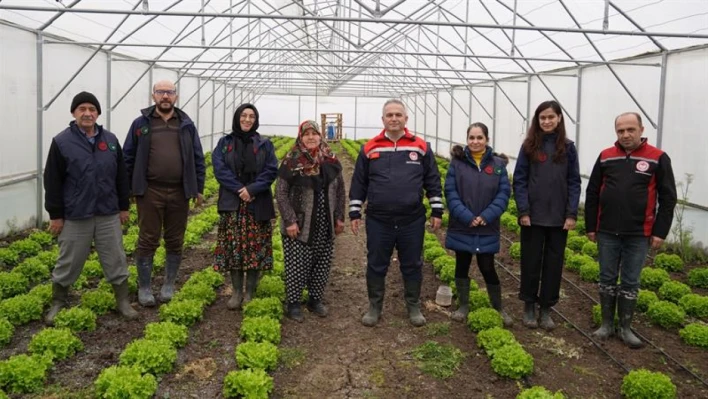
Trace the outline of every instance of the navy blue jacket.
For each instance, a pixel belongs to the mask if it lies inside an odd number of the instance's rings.
[[[532,225],[551,227],[563,226],[566,218],[577,219],[578,207],[581,189],[581,181],[577,151],[572,141],[566,139],[566,159],[562,162],[558,163],[553,160],[555,149],[556,133],[543,135],[543,149],[540,161],[530,161],[522,147],[519,153],[513,177],[514,196],[518,210],[519,216],[530,216]]]
[[[431,206],[431,216],[440,218],[443,212],[442,191],[439,171],[430,146],[422,139],[413,135],[406,130],[404,135],[395,143],[386,137],[384,132],[368,141],[361,149],[353,173],[350,190],[350,219],[360,219],[363,202],[368,201],[366,213],[370,217],[383,221],[393,221],[404,224],[413,221],[426,214],[423,202],[423,191],[424,189]]]
[[[272,184],[276,178],[278,171],[278,163],[273,145],[270,140],[263,138],[258,133],[252,137],[254,150],[256,154],[256,168],[258,172],[255,181],[246,186],[249,194],[256,199],[248,204],[247,208],[257,221],[266,221],[275,218],[275,211],[271,189]],[[233,133],[221,138],[212,153],[212,163],[215,177],[220,184],[218,206],[218,212],[238,211],[241,200],[237,191],[245,186],[237,179],[235,161],[236,151],[233,143],[234,138]]]
[[[143,196],[147,188],[147,171],[150,148],[150,117],[155,111],[154,105],[141,111],[142,115],[133,121],[126,138],[123,151],[129,179],[132,196]],[[203,194],[206,168],[204,161],[204,157],[198,132],[194,124],[187,114],[175,107],[174,109],[180,121],[180,134],[181,154],[183,162],[183,187],[186,199],[196,198],[198,194]]]
[[[507,207],[511,193],[511,189],[506,168],[507,161],[503,158],[494,155],[492,149],[488,147],[481,160],[481,164],[477,165],[470,152],[466,146],[462,158],[453,157],[450,164],[445,182],[445,196],[450,214],[450,219],[445,242],[447,249],[472,253],[498,253],[500,248],[500,217]],[[482,217],[487,222],[485,226],[470,227],[471,222],[478,216]]]
[[[98,216],[113,215],[129,209],[129,190],[126,170],[119,141],[114,134],[97,125],[94,145],[90,143],[73,120],[69,126],[52,140],[44,172],[45,208],[52,219],[78,220]]]

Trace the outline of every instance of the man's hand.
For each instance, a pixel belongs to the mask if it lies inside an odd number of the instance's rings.
[[[521,216],[519,219],[519,224],[522,226],[531,226],[531,223],[530,216],[526,215],[525,216]]]
[[[297,224],[297,223],[290,224],[292,225],[286,227],[286,235],[292,239],[296,239],[300,232],[299,228]]]
[[[431,217],[430,220],[430,225],[433,231],[434,231],[438,230],[441,226],[442,225],[442,221],[441,218],[433,217]]]
[[[61,233],[64,225],[64,219],[52,219],[50,221],[49,230],[52,235],[57,236]]]
[[[590,241],[595,242],[596,242],[597,237],[595,232],[587,232],[587,236]]]
[[[564,230],[569,231],[574,229],[576,225],[576,220],[572,218],[566,218],[565,221],[563,228]]]
[[[121,224],[125,224],[129,221],[130,217],[130,215],[129,211],[120,211],[119,215],[119,219]]]
[[[650,240],[650,242],[651,248],[656,250],[660,248],[663,244],[664,243],[664,239],[654,236],[652,236]]]
[[[344,221],[338,220],[336,220],[335,225],[335,235],[337,235],[341,234],[344,230],[345,226]]]
[[[351,228],[352,232],[354,235],[358,235],[359,229],[361,223],[361,219],[352,219],[351,222]]]
[[[203,199],[203,195],[199,193],[195,199],[195,207],[198,207],[202,205],[204,201]]]
[[[240,199],[245,202],[251,202],[252,200],[251,196],[246,187],[244,187],[240,189],[239,188],[238,192]]]

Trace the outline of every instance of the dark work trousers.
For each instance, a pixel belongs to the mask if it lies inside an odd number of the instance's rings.
[[[529,227],[521,226],[521,278],[519,298],[525,302],[538,302],[541,307],[552,307],[558,302],[563,268],[567,231],[561,227],[549,227],[533,225]]]
[[[496,273],[494,262],[495,255],[492,253],[477,253],[477,263],[480,271],[484,279],[486,285],[499,285],[500,283],[497,272]],[[456,259],[455,278],[465,279],[469,278],[469,270],[474,254],[469,252],[455,251]]]
[[[383,222],[370,217],[366,218],[367,250],[367,276],[374,276],[385,277],[387,273],[393,251],[395,247],[398,254],[403,281],[422,281],[422,253],[426,219],[424,215],[404,225],[393,222]]]
[[[185,196],[182,186],[161,186],[149,182],[145,195],[136,197],[138,214],[139,236],[137,252],[137,256],[152,258],[159,245],[164,230],[165,249],[167,254],[181,254],[189,209],[189,200]]]

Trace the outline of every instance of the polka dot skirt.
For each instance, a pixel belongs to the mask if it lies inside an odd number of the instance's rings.
[[[288,303],[295,303],[300,301],[303,288],[307,287],[310,300],[321,300],[328,281],[333,251],[333,238],[325,204],[326,198],[324,191],[320,191],[317,197],[316,213],[314,227],[311,231],[311,244],[283,236],[283,243],[285,262],[285,278]]]

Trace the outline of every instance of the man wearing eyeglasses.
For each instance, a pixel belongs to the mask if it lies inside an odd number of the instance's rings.
[[[138,299],[141,306],[155,306],[156,301],[151,288],[151,282],[154,254],[159,245],[163,230],[166,253],[165,276],[160,294],[160,301],[168,302],[174,294],[174,284],[180,264],[190,199],[194,200],[197,206],[201,205],[205,178],[204,156],[196,126],[186,113],[174,106],[178,98],[175,85],[169,81],[160,81],[153,86],[153,98],[155,105],[142,110],[141,115],[132,123],[124,145],[124,157],[131,186],[131,194],[135,196],[138,210],[139,237],[136,253],[139,289]]]

